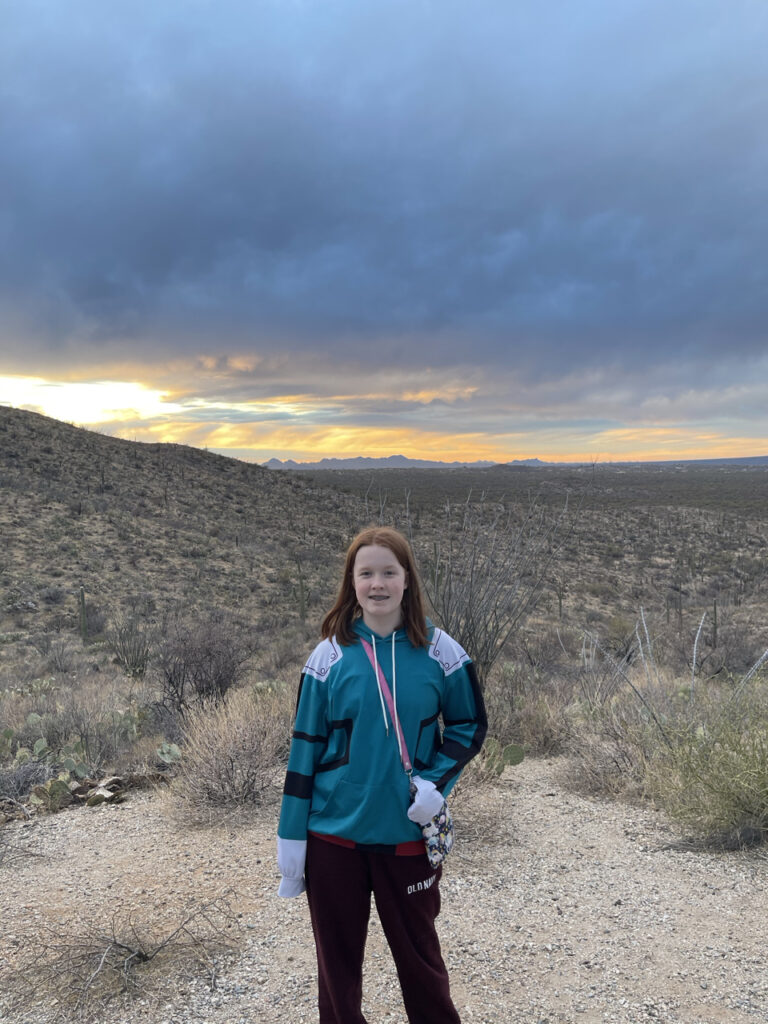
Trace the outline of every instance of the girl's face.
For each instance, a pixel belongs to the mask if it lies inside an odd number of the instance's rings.
[[[363,621],[371,630],[384,637],[401,625],[403,594],[408,585],[407,573],[389,548],[378,545],[361,546],[356,555],[353,568],[353,584],[358,602],[362,610]]]

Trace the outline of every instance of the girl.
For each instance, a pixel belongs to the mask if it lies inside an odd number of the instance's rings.
[[[438,884],[442,869],[430,866],[420,828],[437,813],[464,766],[480,750],[486,731],[485,709],[474,669],[467,654],[454,639],[427,623],[412,553],[407,540],[394,529],[372,527],[359,534],[349,547],[338,598],[322,624],[322,641],[310,656],[302,675],[278,832],[279,896],[295,897],[306,889],[318,960],[320,1024],[367,1024],[361,1010],[363,957],[372,895],[396,964],[409,1024],[459,1024],[434,924],[440,905]],[[413,761],[414,799],[403,761]],[[381,684],[376,668],[382,669],[388,688]]]

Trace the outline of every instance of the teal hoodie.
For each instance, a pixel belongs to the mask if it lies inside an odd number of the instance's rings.
[[[402,764],[394,726],[381,700],[374,670],[360,641],[343,647],[334,638],[322,641],[312,653],[302,673],[278,833],[282,840],[305,840],[308,831],[342,838],[364,845],[391,846],[421,838],[420,827],[408,819],[409,781]],[[468,761],[479,751],[486,733],[485,708],[473,665],[463,648],[444,632],[430,625],[428,648],[413,647],[404,629],[384,638],[376,635],[358,618],[353,631],[376,646],[377,659],[392,692],[395,658],[397,711],[415,774],[431,781],[446,796]]]

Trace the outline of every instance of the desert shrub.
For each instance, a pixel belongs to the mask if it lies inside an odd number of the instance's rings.
[[[272,689],[258,690],[249,688],[231,692],[218,706],[201,708],[190,713],[186,720],[179,773],[170,795],[182,818],[205,823],[231,811],[260,804],[276,793],[281,782],[280,768],[287,757],[293,706],[285,693]]]
[[[239,947],[240,923],[229,902],[230,891],[211,901],[188,905],[175,919],[157,919],[155,907],[152,920],[133,911],[116,913],[109,919],[74,919],[47,927],[31,941],[22,946],[17,964],[6,976],[5,1004],[13,1012],[43,1001],[58,1008],[56,1020],[95,1022],[102,1020],[106,1004],[113,1006],[117,998],[158,1000],[164,993],[168,997],[179,980],[199,977],[214,988],[223,960]]]
[[[12,757],[20,746],[33,751],[36,743],[42,739],[50,753],[47,759],[55,765],[59,753],[66,747],[77,745],[81,752],[82,760],[91,774],[99,774],[107,769],[118,770],[120,758],[129,753],[133,744],[143,731],[148,717],[146,709],[136,700],[127,699],[114,680],[89,679],[74,685],[57,688],[36,696],[21,694],[4,701],[0,727],[12,730],[13,736],[9,753]]]
[[[93,603],[92,599],[86,599],[84,609],[84,622],[82,616],[78,617],[78,627],[84,640],[91,642],[102,635],[107,624],[107,615],[105,609],[98,605]]]
[[[756,662],[762,652],[760,638],[749,633],[748,623],[733,614],[730,608],[721,609],[718,614],[719,619],[716,634],[712,634],[714,617],[710,611],[698,644],[696,670],[702,678],[725,676],[730,672],[742,676]],[[670,669],[681,675],[692,671],[692,659],[694,642],[699,622],[691,618],[681,631],[671,625],[659,639],[665,663]]]
[[[40,654],[43,660],[42,668],[44,673],[65,674],[71,673],[79,661],[79,653],[78,646],[72,636],[56,632],[52,633],[44,633],[34,639],[33,644]]]
[[[184,720],[180,714],[168,704],[156,699],[147,709],[147,720],[145,728],[145,733],[158,735],[170,742],[179,743],[183,740]]]
[[[45,782],[55,774],[54,770],[49,764],[35,760],[31,760],[18,764],[14,764],[6,768],[0,768],[0,799],[7,798],[16,802],[22,801],[34,786]]]
[[[653,798],[670,816],[700,839],[729,847],[768,837],[768,681],[759,669],[768,659],[768,650],[740,681],[697,679],[695,652],[689,676],[666,676],[657,669],[647,631],[637,631],[636,664],[615,661],[598,646],[584,665],[588,684],[583,684],[570,752],[569,779],[578,788],[606,794]]]
[[[485,682],[506,644],[533,609],[553,571],[564,541],[574,528],[566,497],[562,510],[554,514],[534,501],[525,509],[480,500],[474,503],[468,499],[463,504],[446,504],[444,521],[433,546],[420,551],[421,573],[427,597],[439,623],[462,644],[472,658],[481,682]]]
[[[117,687],[91,682],[66,691],[61,696],[55,716],[44,716],[43,731],[50,745],[57,749],[68,743],[78,743],[82,746],[84,759],[95,774],[117,769],[119,760],[130,748],[141,733],[145,713],[139,705],[128,703]],[[47,733],[56,725],[55,744]]]
[[[649,769],[649,790],[673,818],[699,838],[728,847],[763,841],[768,837],[768,680],[764,679],[735,697],[730,686],[698,695],[688,721],[679,721],[672,732],[673,748]]]
[[[614,614],[608,620],[603,628],[603,641],[610,652],[618,658],[623,658],[633,649],[635,642],[635,623],[621,614]]]
[[[195,619],[183,619],[175,617],[166,623],[158,657],[160,681],[162,689],[162,703],[181,716],[207,704],[218,704],[241,677],[256,648],[255,638],[248,626],[223,611],[215,609],[205,616]]]
[[[520,743],[528,753],[537,756],[550,756],[563,752],[570,735],[568,708],[572,699],[573,685],[568,678],[557,673],[545,674],[535,667],[514,662],[505,662],[499,671],[492,672],[486,683],[484,696],[488,718],[488,734],[503,744]]]
[[[561,754],[566,748],[569,742],[572,728],[568,712],[568,703],[563,700],[562,692],[554,685],[548,692],[527,696],[519,702],[516,718],[516,742],[520,743],[529,754],[535,756],[555,756]]]
[[[614,598],[616,593],[615,588],[612,584],[601,580],[587,584],[583,589],[588,594],[601,599]]]
[[[568,760],[563,774],[566,785],[578,791],[598,795],[641,800],[648,795],[647,774],[650,765],[659,759],[666,746],[653,721],[630,691],[622,690],[601,705],[589,705],[583,702],[571,709],[571,736],[568,745]]]
[[[662,677],[653,659],[652,647],[643,644],[638,629],[634,643],[620,657],[608,651],[595,633],[585,633],[581,654],[575,701],[569,711],[571,738],[568,746],[569,762],[566,774],[568,784],[578,790],[605,795],[638,797],[646,795],[646,777],[648,766],[672,746],[666,724],[681,713],[681,698],[677,684]]]
[[[265,642],[260,659],[261,670],[267,678],[285,678],[289,676],[298,679],[308,653],[317,642],[318,630],[299,624],[292,624],[277,631]]]
[[[20,747],[32,749],[36,741],[44,737],[42,730],[44,718],[49,709],[55,709],[54,697],[48,695],[43,699],[31,700],[28,695],[20,694],[14,702],[9,701],[5,702],[6,712],[0,722],[3,728],[7,728],[14,733],[8,744],[9,748],[8,753],[13,756]]]
[[[140,619],[134,615],[115,617],[106,633],[106,642],[116,661],[131,678],[143,678],[149,664],[154,642],[153,631]]]
[[[0,733],[9,728],[16,732],[19,725],[24,719],[29,710],[31,710],[29,696],[23,693],[7,688],[0,691]],[[0,746],[0,763],[6,752],[4,746]]]

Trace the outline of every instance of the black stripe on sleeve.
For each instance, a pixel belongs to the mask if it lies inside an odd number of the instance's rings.
[[[313,776],[307,776],[297,772],[291,771],[287,771],[283,791],[285,796],[292,796],[304,799],[310,799],[313,791]]]
[[[468,761],[476,750],[471,747],[468,747],[454,740],[446,740],[439,749],[440,753],[454,760],[462,765]]]
[[[293,734],[293,738],[312,743],[323,743],[327,742],[328,738],[327,736],[319,735],[314,735],[294,730]]]

